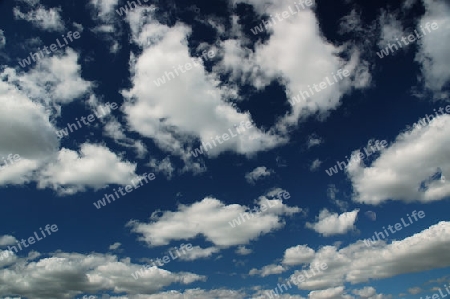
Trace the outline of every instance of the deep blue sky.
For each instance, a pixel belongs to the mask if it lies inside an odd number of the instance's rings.
[[[289,17],[257,36],[249,30],[271,16],[295,4],[291,1],[253,0],[146,2],[121,17],[116,11],[127,3],[115,0],[67,1],[19,0],[0,2],[0,158],[19,153],[21,160],[0,169],[0,252],[9,256],[0,260],[0,298],[80,298],[107,294],[113,298],[264,298],[282,282],[322,261],[329,269],[276,297],[293,299],[368,298],[374,299],[426,297],[450,282],[450,224],[449,219],[450,179],[450,120],[449,81],[450,7],[447,2],[427,0],[381,1],[316,1],[312,8]],[[292,107],[288,100],[310,85],[319,83],[339,69],[349,69],[350,77],[313,95],[310,108],[298,103]],[[375,53],[428,22],[436,22],[440,29],[381,60]],[[360,163],[330,176],[326,171],[376,140],[385,140],[389,146]],[[50,45],[70,31],[80,31],[80,39],[24,68],[17,63],[39,48]],[[257,126],[196,158],[188,153],[242,122],[251,121]],[[115,102],[120,108],[59,140],[55,133],[108,102]],[[363,241],[414,211],[423,210],[427,216],[367,248]],[[192,252],[163,266],[155,267],[136,280],[130,274],[183,243],[195,246]],[[200,56],[203,50],[214,51],[215,57],[159,87],[153,82],[179,64]],[[146,173],[155,173],[156,179],[97,210],[93,203]],[[56,224],[59,231],[19,252],[7,251],[18,241],[28,238],[47,224]],[[278,205],[232,229],[229,222],[268,199]],[[441,107],[449,109],[420,128],[412,125]],[[281,191],[289,192],[290,198],[281,200],[274,197]],[[401,250],[391,244],[400,241]]]

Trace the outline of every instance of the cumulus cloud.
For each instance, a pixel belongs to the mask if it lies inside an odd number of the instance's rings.
[[[260,275],[261,277],[265,277],[270,275],[279,274],[280,274],[287,270],[287,269],[280,265],[271,264],[273,265],[269,265],[265,266],[260,270],[254,268],[249,271],[249,275]]]
[[[4,33],[4,31],[0,29],[0,49],[4,48],[4,47],[6,44],[6,39]]]
[[[244,246],[238,246],[238,247],[235,252],[240,255],[247,255],[253,252],[253,250],[249,249]]]
[[[443,177],[450,177],[450,161],[448,157],[448,149],[450,145],[450,115],[441,115],[431,120],[428,126],[416,126],[412,129],[400,134],[390,146],[382,151],[379,157],[369,166],[351,162],[347,170],[353,185],[354,193],[354,200],[361,203],[377,205],[388,200],[400,200],[406,202],[430,202],[444,199],[450,195],[450,181],[441,179]]]
[[[139,240],[146,242],[150,246],[160,246],[169,244],[173,240],[187,240],[202,235],[209,241],[218,246],[227,247],[237,245],[245,245],[263,235],[279,229],[285,225],[283,217],[295,214],[302,210],[297,207],[290,207],[284,204],[279,199],[269,200],[261,196],[257,203],[260,209],[262,204],[267,205],[267,201],[274,206],[264,211],[255,217],[241,224],[238,229],[232,227],[230,223],[242,213],[248,211],[248,207],[237,204],[226,205],[217,199],[210,197],[206,197],[202,201],[187,205],[180,204],[177,211],[164,211],[160,217],[155,212],[152,215],[149,223],[142,222],[134,220],[129,222],[128,225],[133,232],[140,235]]]
[[[321,159],[316,159],[311,163],[310,167],[310,171],[315,171],[319,169],[322,163],[323,162],[319,160]]]
[[[329,267],[324,271],[297,285],[299,289],[314,290],[337,287],[347,283],[355,284],[365,282],[374,279],[390,278],[401,274],[421,272],[437,268],[444,268],[450,266],[450,252],[446,249],[450,244],[450,222],[442,221],[412,236],[387,244],[384,240],[371,247],[367,247],[361,240],[340,249],[335,246],[325,246],[316,251],[309,265],[310,268],[318,264],[326,263]],[[297,270],[292,276],[297,276],[303,273]],[[303,262],[304,258],[300,255],[298,263]],[[295,263],[295,260],[291,259],[290,263]]]
[[[61,16],[61,8],[51,8],[47,9],[41,5],[28,3],[32,5],[29,12],[25,13],[22,12],[19,7],[14,7],[13,12],[15,19],[24,20],[30,22],[33,26],[42,30],[50,31],[54,31],[61,32],[65,30],[65,26]]]
[[[289,248],[285,251],[282,263],[286,265],[293,266],[302,264],[306,264],[310,262],[311,262],[314,257],[315,254],[314,250],[310,248],[306,245],[297,245],[297,246]]]
[[[427,22],[436,22],[439,29],[433,30],[418,41],[420,48],[416,56],[415,60],[421,64],[422,73],[425,86],[429,89],[434,92],[437,98],[444,99],[448,97],[448,92],[444,92],[444,86],[450,82],[450,69],[446,65],[450,58],[450,54],[446,47],[450,42],[450,6],[448,2],[442,1],[423,0],[426,11],[424,15],[419,22],[418,27],[425,26]]]
[[[199,246],[193,246],[191,250],[187,251],[179,257],[181,261],[182,260],[187,261],[191,261],[199,259],[203,259],[211,257],[213,254],[217,253],[221,250],[220,249],[216,247],[202,248]]]
[[[199,169],[199,162],[189,163],[192,159],[190,151],[217,136],[221,136],[229,131],[236,132],[235,126],[252,122],[250,114],[240,113],[229,102],[231,96],[226,88],[218,86],[218,79],[216,74],[208,73],[205,69],[203,60],[208,58],[200,58],[201,53],[195,53],[196,57],[191,56],[186,40],[191,33],[191,29],[185,25],[178,23],[171,27],[159,23],[151,18],[152,12],[146,17],[142,8],[137,8],[126,16],[132,32],[132,41],[143,49],[142,53],[136,53],[131,57],[132,89],[122,91],[124,97],[131,100],[125,105],[124,110],[131,129],[146,137],[153,139],[159,148],[180,157],[190,169]],[[205,156],[214,157],[225,151],[231,151],[242,154],[250,154],[276,146],[280,141],[278,137],[263,133],[253,126],[237,135],[206,151]],[[188,62],[191,66],[190,70],[178,71],[179,76],[172,67],[179,65],[185,66]],[[155,84],[160,77],[164,77],[166,73],[171,80],[159,86]],[[257,138],[249,139],[249,135]]]
[[[144,294],[158,294],[163,288],[173,284],[190,284],[196,281],[204,281],[206,277],[187,272],[174,273],[160,268],[154,267],[143,273],[140,279],[153,282],[149,284],[134,279],[131,274],[139,269],[140,265],[130,263],[129,258],[119,260],[117,256],[108,254],[94,254],[86,255],[74,253],[57,252],[45,258],[36,259],[18,258],[7,266],[0,269],[0,294],[13,294],[28,298],[43,299],[53,298],[58,299],[69,299],[81,294],[88,294],[108,292],[119,294],[124,292],[133,296]]]
[[[109,246],[109,250],[117,250],[121,245],[121,243],[119,242],[117,242]]]
[[[315,134],[313,134],[308,137],[307,146],[309,148],[320,145],[321,144],[324,142],[322,138],[321,138]]]
[[[318,218],[316,223],[311,223],[307,222],[306,227],[314,230],[324,236],[329,236],[339,234],[344,234],[356,227],[354,225],[359,209],[350,212],[346,212],[342,214],[334,213],[329,212],[327,209],[323,209],[319,214]]]
[[[93,144],[85,143],[81,145],[80,153],[64,148],[59,151],[56,163],[49,164],[40,174],[38,188],[51,187],[62,194],[72,194],[84,190],[88,187],[97,190],[104,187],[109,184],[127,185],[134,179],[139,179],[135,172],[136,164],[127,161],[123,162],[121,158],[104,146]]]
[[[288,127],[297,125],[299,121],[312,114],[318,113],[323,118],[332,110],[339,106],[342,95],[348,92],[353,88],[364,88],[370,84],[370,76],[367,65],[361,58],[359,50],[348,44],[340,48],[325,40],[320,30],[316,16],[312,9],[316,5],[313,0],[313,6],[303,10],[279,23],[266,29],[270,35],[268,40],[263,43],[258,41],[252,50],[246,47],[241,41],[229,39],[221,44],[221,52],[225,58],[214,68],[218,71],[229,73],[233,80],[240,81],[251,84],[258,89],[262,89],[276,79],[286,86],[287,99],[292,99],[301,91],[308,91],[308,85],[318,84],[339,69],[346,69],[351,75],[346,79],[310,96],[307,101],[296,103],[289,112],[279,119],[269,132],[275,132],[282,137],[287,131]],[[293,4],[289,1],[275,1],[271,0],[260,2],[249,0],[234,0],[233,3],[245,3],[253,5],[258,15],[274,15],[284,10],[288,11],[288,6]],[[344,51],[349,58],[347,62],[340,56]]]
[[[79,54],[70,48],[66,48],[60,55],[47,56],[37,61],[36,65],[32,67],[30,71],[16,75],[14,71],[10,69],[5,69],[5,75],[9,76],[8,80],[13,84],[20,86],[29,97],[34,100],[43,102],[49,106],[54,103],[63,104],[67,104],[88,93],[92,87],[92,83],[84,80],[81,76],[81,65],[78,64]]]
[[[256,184],[254,183],[262,178],[270,176],[273,173],[264,166],[260,166],[262,167],[257,167],[253,170],[250,172],[245,174],[245,177],[248,183],[251,184]]]
[[[404,31],[402,24],[397,14],[388,12],[383,10],[379,19],[379,24],[381,28],[380,38],[378,42],[378,46],[381,50],[388,46],[388,44],[397,44],[396,37],[399,41],[403,37],[408,35]],[[401,47],[400,49],[406,49],[406,45],[402,44],[405,48]],[[393,52],[392,55],[396,55],[396,52]]]
[[[4,236],[0,236],[0,245],[1,247],[5,246],[12,245],[16,244],[17,241],[16,238],[10,235],[2,235]]]

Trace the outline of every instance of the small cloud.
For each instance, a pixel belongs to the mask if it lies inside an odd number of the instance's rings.
[[[1,49],[5,46],[6,42],[6,39],[4,35],[4,31],[0,29],[0,49]]]
[[[307,222],[305,227],[312,229],[318,233],[326,237],[339,234],[344,234],[353,229],[355,229],[354,223],[355,223],[359,209],[355,209],[354,211],[344,213],[339,215],[338,213],[331,213],[325,208],[320,212],[316,223],[311,223]]]
[[[422,290],[420,287],[412,287],[414,288],[409,288],[408,291],[410,294],[415,295],[423,291]]]
[[[377,220],[376,219],[376,213],[372,211],[366,211],[365,214],[365,216],[373,221]]]
[[[121,243],[119,242],[117,242],[109,246],[109,250],[117,250],[121,245]]]
[[[323,162],[318,159],[317,159],[313,161],[310,167],[310,171],[315,171],[319,169],[321,164],[323,164],[321,163]]]
[[[244,246],[239,246],[236,250],[235,252],[240,255],[247,255],[253,252],[253,250],[249,249]]]
[[[317,146],[323,143],[323,139],[322,139],[318,136],[315,134],[309,135],[307,145],[308,149],[312,147]]]
[[[253,184],[255,184],[256,181],[264,177],[269,176],[273,173],[271,172],[273,171],[267,170],[267,168],[263,166],[262,167],[258,167],[256,168],[252,171],[248,173],[246,173],[245,177],[248,183]]]

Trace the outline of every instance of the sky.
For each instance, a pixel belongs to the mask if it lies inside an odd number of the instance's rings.
[[[450,295],[450,3],[445,0],[337,0],[333,1],[311,0],[147,0],[133,1],[111,0],[0,0],[0,299],[34,299],[267,299],[350,299],[443,298]]]

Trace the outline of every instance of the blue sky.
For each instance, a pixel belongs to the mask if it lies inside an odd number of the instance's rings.
[[[449,210],[450,188],[450,67],[450,5],[445,1],[419,0],[389,1],[304,1],[304,5],[289,0],[135,1],[135,6],[119,0],[65,1],[37,0],[0,1],[0,298],[55,299],[83,298],[176,299],[205,298],[356,299],[421,298],[450,289],[450,221]]]

